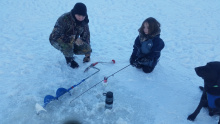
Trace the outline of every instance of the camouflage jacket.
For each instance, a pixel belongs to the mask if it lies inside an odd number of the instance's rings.
[[[77,25],[74,18],[73,17],[71,13],[72,12],[69,12],[64,14],[60,17],[59,17],[50,36],[49,40],[57,42],[56,41],[60,40],[65,43],[74,42],[79,36],[82,41],[87,43],[90,44],[90,33],[88,23],[84,22],[83,21],[81,25]]]

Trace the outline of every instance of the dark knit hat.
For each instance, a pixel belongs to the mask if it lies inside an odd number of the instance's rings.
[[[79,14],[80,15],[87,16],[87,9],[85,5],[86,4],[80,3],[76,3],[73,9],[74,14]]]

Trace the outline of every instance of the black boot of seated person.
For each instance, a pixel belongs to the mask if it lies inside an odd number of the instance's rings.
[[[75,68],[79,67],[78,63],[74,61],[73,57],[65,57],[66,61],[67,64],[70,65],[71,68]]]
[[[90,60],[90,56],[85,56],[83,60],[83,63],[89,62]]]

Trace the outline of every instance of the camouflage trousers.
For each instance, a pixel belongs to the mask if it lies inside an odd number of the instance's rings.
[[[65,57],[73,57],[74,54],[79,55],[89,55],[92,51],[91,46],[89,44],[85,43],[83,43],[83,44],[79,46],[73,43],[64,43],[63,41],[57,40],[59,41],[50,41],[51,45],[58,50],[59,50],[63,53]]]

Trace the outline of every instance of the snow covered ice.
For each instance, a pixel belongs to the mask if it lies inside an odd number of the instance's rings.
[[[202,93],[200,92],[198,87],[203,84],[202,79],[197,76],[194,70],[195,67],[203,65],[210,61],[220,61],[220,14],[220,0],[187,0],[183,1],[163,0],[98,0],[94,1],[80,0],[87,5],[89,20],[89,24],[91,35],[91,45],[93,50],[90,63],[82,63],[83,56],[76,56],[76,60],[80,67],[76,69],[72,69],[66,65],[65,60],[62,54],[51,46],[49,42],[49,36],[58,17],[64,13],[71,10],[77,1],[67,0],[40,0],[36,1],[32,0],[0,0],[0,35],[0,61],[0,96],[1,100],[0,105],[0,124],[61,124],[68,120],[76,120],[84,124],[217,124],[219,118],[216,116],[210,117],[207,110],[202,109],[194,122],[188,121],[186,117],[194,111],[198,104]],[[131,66],[116,74],[112,77],[108,79],[108,84],[100,84],[93,88],[70,104],[70,101],[104,78],[129,64],[129,58],[131,54],[134,41],[138,33],[138,29],[143,21],[149,17],[155,17],[161,24],[161,37],[164,41],[166,46],[161,53],[160,61],[152,73],[146,74],[141,71]],[[43,100],[46,95],[55,95],[57,89],[61,87],[68,88],[77,83],[95,71],[90,69],[86,74],[82,71],[92,63],[99,61],[110,61],[113,59],[117,60],[115,64],[101,64],[95,65],[101,71],[70,91],[71,95],[67,93],[57,100],[50,103],[46,106],[47,112],[43,112],[37,115],[35,109],[36,103],[43,104]],[[112,110],[105,110],[105,97],[101,94],[111,90],[114,94],[114,101]]]

